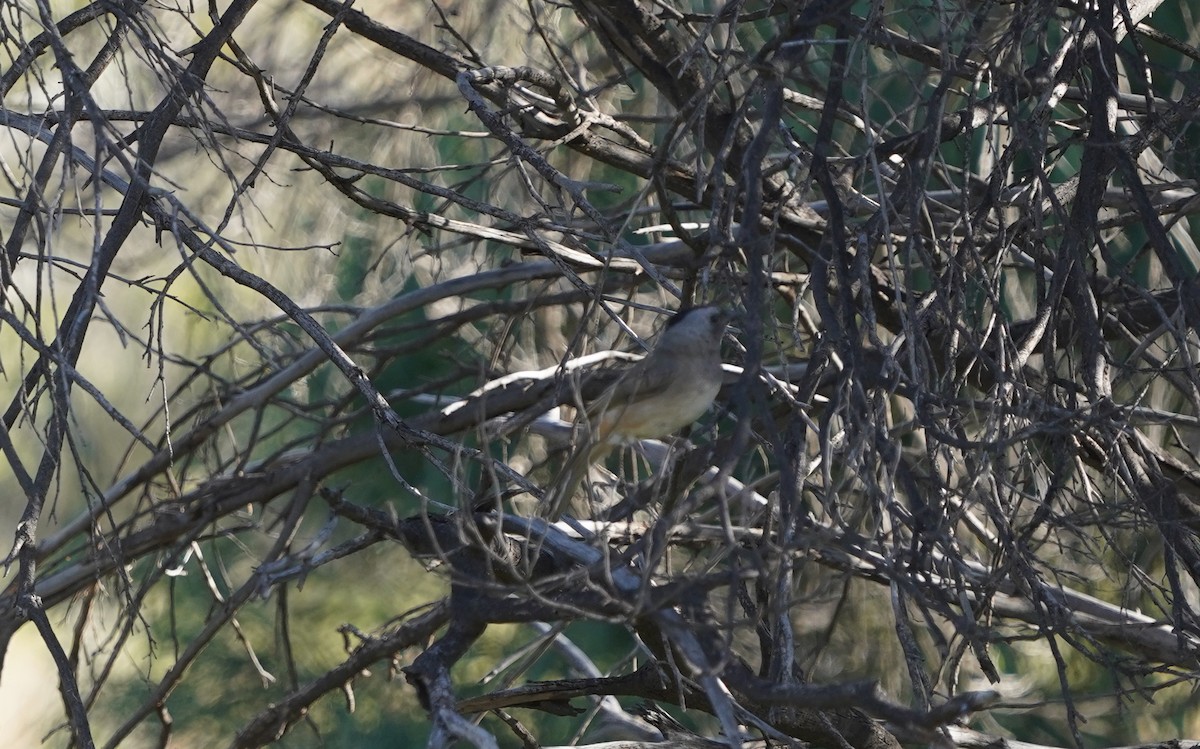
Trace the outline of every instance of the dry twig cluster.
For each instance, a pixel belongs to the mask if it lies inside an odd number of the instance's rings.
[[[540,745],[551,725],[568,725],[579,744],[620,736],[630,746],[999,746],[1008,738],[1066,745],[1163,740],[1169,724],[1200,732],[1187,700],[1200,664],[1200,508],[1197,248],[1189,217],[1196,207],[1197,39],[1189,5],[1126,0],[932,3],[608,0],[393,3],[241,0],[177,5],[108,0],[65,11],[48,0],[21,0],[0,7],[3,159],[0,349],[7,403],[0,437],[14,538],[0,608],[0,653],[27,622],[56,662],[66,730],[51,737],[77,746],[166,745],[176,736],[249,748],[280,742],[331,696],[409,689],[365,675],[381,661],[399,668],[420,699],[432,746]],[[670,448],[649,443],[615,461],[614,506],[552,526],[535,509],[565,427],[551,409],[573,405],[587,356],[650,336],[661,311],[712,300],[739,310],[719,406]],[[264,688],[239,687],[237,710],[193,724],[172,714],[202,700],[206,652],[244,651],[233,672],[260,676]],[[300,584],[362,604],[339,620],[348,646],[335,665],[318,667],[292,639],[329,632],[331,608],[299,605]],[[505,659],[490,654],[486,638],[515,623],[525,641]],[[275,640],[242,629],[272,599]],[[481,691],[454,668],[491,668]],[[122,659],[141,652],[139,692]],[[604,368],[581,387],[603,388]]]

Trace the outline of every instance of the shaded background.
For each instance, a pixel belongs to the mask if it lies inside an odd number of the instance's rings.
[[[505,466],[541,486],[562,458],[536,429],[497,436],[495,417],[533,417],[554,403],[545,391],[452,425],[438,410],[495,379],[610,347],[636,351],[682,303],[717,301],[740,312],[725,358],[747,369],[689,434],[694,459],[754,484],[761,506],[675,484],[633,532],[646,539],[687,518],[655,584],[727,574],[728,582],[701,585],[726,649],[768,678],[822,685],[876,679],[889,700],[919,712],[969,690],[997,690],[971,729],[1049,746],[1118,746],[1197,735],[1197,428],[1195,187],[1196,29],[1191,3],[847,3],[401,2],[59,3],[19,1],[0,9],[5,313],[0,329],[5,415],[3,528],[38,519],[33,539],[15,544],[0,606],[6,648],[0,697],[22,745],[71,743],[54,664],[19,601],[36,591],[65,653],[97,745],[252,746],[275,740],[252,723],[274,704],[297,705],[279,746],[400,746],[425,742],[432,721],[403,674],[445,621],[408,636],[400,627],[447,598],[452,565],[387,523],[462,517]],[[559,642],[521,662],[505,661],[545,633],[497,618],[450,670],[458,698],[581,673]],[[651,655],[633,644],[642,615],[571,605],[554,618],[602,673],[624,674]],[[544,745],[619,735],[606,721],[519,708],[512,712]],[[499,576],[466,578],[506,602],[573,590]],[[691,730],[715,736],[719,723],[694,705],[671,709]],[[527,516],[538,503],[504,482],[508,510]],[[492,713],[481,724],[506,747],[522,742]],[[930,737],[893,719],[878,729],[907,743]],[[649,475],[626,455],[608,466],[628,479]],[[370,637],[389,642],[373,659],[354,649]],[[1109,604],[1084,611],[1062,588]],[[849,697],[843,711],[888,717]]]

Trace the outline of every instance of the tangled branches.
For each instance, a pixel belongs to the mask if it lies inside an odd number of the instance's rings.
[[[1187,705],[1199,664],[1200,503],[1197,248],[1194,119],[1200,88],[1185,72],[1200,56],[1186,9],[1149,2],[725,3],[608,0],[398,4],[225,2],[203,17],[195,8],[99,1],[60,18],[46,0],[23,0],[0,9],[5,178],[0,353],[7,381],[2,449],[13,541],[0,606],[0,643],[8,656],[31,649],[17,634],[29,622],[55,665],[63,745],[165,745],[174,738],[250,748],[297,737],[303,721],[336,738],[368,732],[428,745],[628,741],[630,745],[894,747],[915,742],[968,747],[1012,738],[1057,746],[1162,741],[1169,730],[1200,731]],[[718,405],[681,435],[620,450],[589,481],[590,510],[549,524],[539,499],[570,449],[571,410],[604,389],[676,308],[715,301],[737,311]],[[371,677],[381,662],[408,687]],[[7,657],[0,689],[18,680]]]

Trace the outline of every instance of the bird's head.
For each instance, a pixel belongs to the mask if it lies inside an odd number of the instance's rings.
[[[718,349],[732,315],[726,310],[714,305],[706,305],[682,310],[671,318],[661,336],[659,346],[664,344],[673,345],[701,346]]]

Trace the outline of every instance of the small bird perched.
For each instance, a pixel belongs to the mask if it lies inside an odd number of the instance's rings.
[[[556,521],[570,504],[574,492],[593,464],[604,460],[614,447],[637,440],[663,437],[691,424],[710,407],[722,385],[723,377],[720,346],[730,315],[716,306],[701,306],[680,311],[668,323],[652,350],[587,407],[576,424],[585,436],[546,493],[549,521]]]

